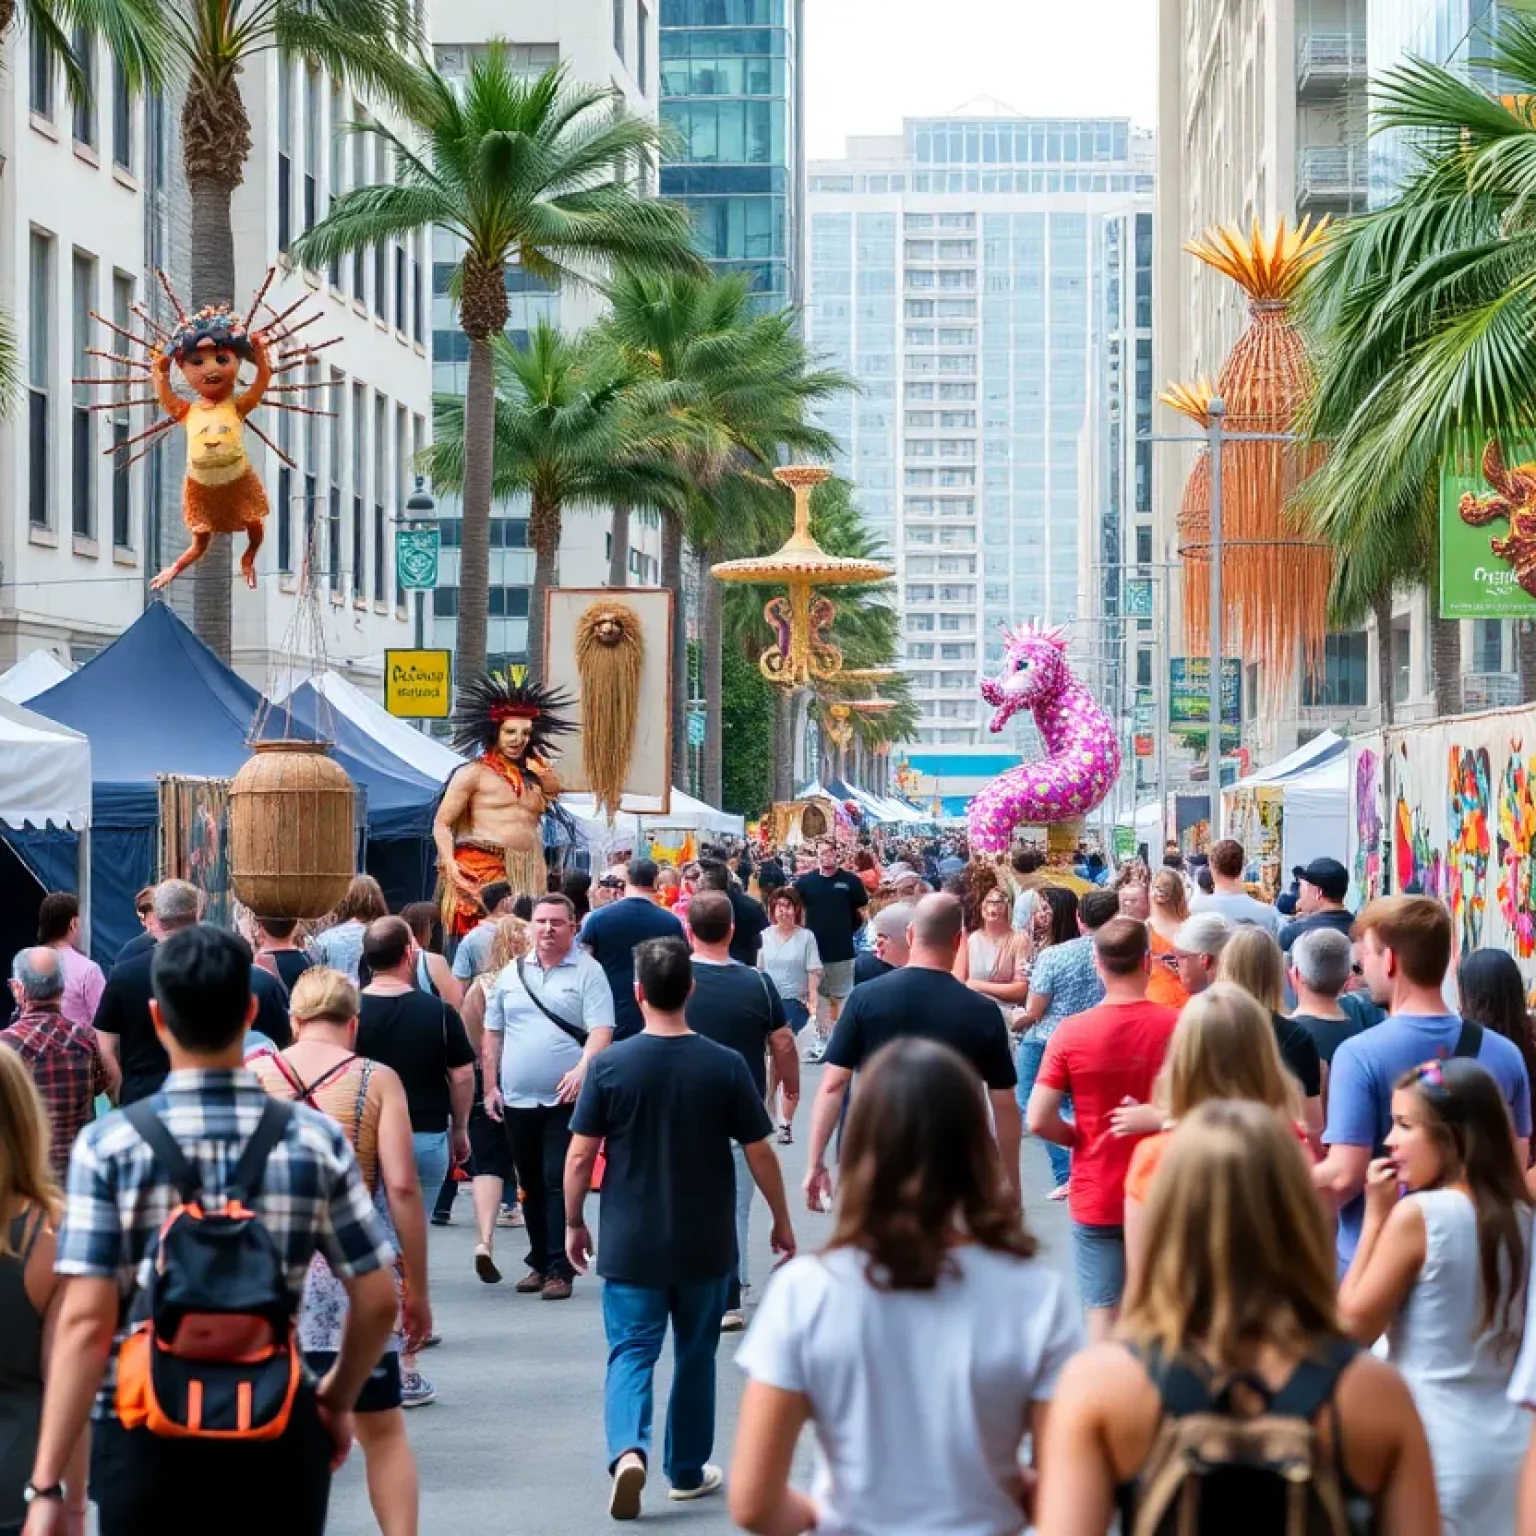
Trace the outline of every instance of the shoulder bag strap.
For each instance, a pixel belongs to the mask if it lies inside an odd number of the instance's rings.
[[[1463,1021],[1455,1047],[1451,1053],[1452,1058],[1466,1058],[1475,1059],[1479,1054],[1483,1040],[1484,1027],[1474,1021]]]
[[[587,1031],[578,1027],[554,1013],[529,986],[526,978],[524,958],[520,956],[515,963],[517,974],[524,991],[536,1008],[563,1032],[579,1045],[585,1047],[588,1038]]]
[[[202,1198],[203,1189],[200,1173],[188,1159],[153,1107],[151,1100],[139,1100],[123,1109],[125,1118],[151,1150],[162,1169],[170,1178],[184,1204],[195,1204]]]
[[[261,1117],[234,1168],[225,1197],[231,1202],[250,1205],[259,1195],[268,1159],[273,1150],[283,1138],[293,1118],[293,1106],[269,1097],[264,1105]]]

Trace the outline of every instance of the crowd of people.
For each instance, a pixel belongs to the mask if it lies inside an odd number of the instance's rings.
[[[431,1226],[473,1220],[473,1275],[500,1285],[509,1228],[527,1242],[517,1295],[564,1302],[595,1268],[608,1353],[603,1424],[612,1518],[638,1517],[652,1466],[653,1374],[670,1327],[675,1355],[661,1465],[672,1501],[708,1498],[728,1483],[714,1456],[719,1338],[745,1331],[737,1363],[747,1378],[728,1487],[732,1518],[749,1532],[1078,1533],[1235,1530],[1481,1533],[1536,1529],[1536,1460],[1516,1523],[1536,1392],[1536,1336],[1524,1327],[1532,1272],[1532,1037],[1520,969],[1506,953],[1454,954],[1449,912],[1427,896],[1386,897],[1350,913],[1347,872],[1330,858],[1299,867],[1289,913],[1254,887],[1243,847],[1223,839],[1200,861],[1055,861],[1029,845],[991,862],[952,842],[852,848],[831,838],[796,850],[708,848],[679,868],[642,856],[529,893],[487,883],[479,922],[448,955],[433,903],[395,913],[366,875],[315,929],[255,915],[235,934],[202,922],[197,889],[170,879],[139,896],[143,928],[106,974],[82,952],[75,898],[53,893],[10,973],[15,1014],[0,1035],[0,1536],[83,1531],[88,1497],[102,1536],[204,1529],[182,1491],[210,1479],[242,1489],[227,1529],[323,1531],[331,1472],[355,1441],[380,1531],[415,1536],[421,1494],[404,1415],[437,1399],[422,1361],[437,1342],[428,1265]],[[793,1144],[803,1074],[817,1067],[805,1140],[804,1202],[834,1218],[827,1248],[801,1257],[777,1148]],[[1026,1160],[1035,1157],[1070,1231],[1070,1274],[1045,1261],[1022,1216]],[[761,1194],[778,1272],[753,1286],[751,1223]],[[794,1447],[809,1424],[819,1449],[814,1487],[792,1486]],[[234,1244],[255,1257],[235,1272],[210,1257]]]

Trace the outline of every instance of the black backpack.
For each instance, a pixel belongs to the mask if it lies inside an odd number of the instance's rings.
[[[276,1440],[286,1431],[303,1372],[295,1326],[296,1306],[279,1246],[253,1209],[269,1157],[293,1119],[293,1106],[270,1098],[237,1162],[221,1202],[207,1203],[200,1174],[147,1100],[128,1106],[123,1112],[177,1188],[180,1204],[171,1210],[149,1250],[150,1278],[131,1309],[133,1329],[119,1351],[117,1414],[125,1429],[143,1428],[165,1438],[240,1441]]]
[[[1358,1352],[1349,1340],[1334,1340],[1320,1359],[1301,1362],[1284,1385],[1272,1392],[1261,1380],[1246,1375],[1215,1382],[1201,1361],[1164,1362],[1158,1350],[1134,1351],[1160,1392],[1162,1416],[1153,1448],[1135,1481],[1134,1514],[1122,1523],[1125,1536],[1358,1536],[1369,1536],[1374,1522],[1368,1503],[1351,1494],[1344,1478],[1336,1413],[1331,1446],[1325,1446],[1314,1421],[1333,1397],[1340,1374]]]

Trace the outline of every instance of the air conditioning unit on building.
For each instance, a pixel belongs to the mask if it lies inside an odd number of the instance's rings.
[[[1522,702],[1519,673],[1497,672],[1493,673],[1466,673],[1462,679],[1463,708],[1467,711],[1511,706]]]

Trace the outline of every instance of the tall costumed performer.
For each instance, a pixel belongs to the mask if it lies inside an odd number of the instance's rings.
[[[452,723],[454,748],[473,758],[449,779],[434,820],[434,838],[438,852],[444,925],[460,938],[483,918],[478,892],[485,883],[505,879],[517,893],[538,896],[547,888],[541,821],[546,814],[564,816],[556,803],[562,787],[551,762],[554,739],[574,729],[568,713],[574,702],[564,693],[495,673],[460,688]]]

